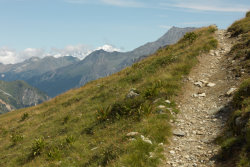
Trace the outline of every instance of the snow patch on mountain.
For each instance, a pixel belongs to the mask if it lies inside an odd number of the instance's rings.
[[[120,49],[113,47],[115,46],[110,45],[106,45],[108,44],[104,45],[100,47],[99,47],[95,50],[103,50],[107,52],[111,52],[118,51],[116,52],[121,51]]]

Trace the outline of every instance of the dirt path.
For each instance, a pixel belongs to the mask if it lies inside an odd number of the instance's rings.
[[[219,41],[219,48],[213,51],[208,54],[199,56],[199,64],[194,68],[192,70],[188,78],[184,83],[183,93],[177,100],[179,106],[180,112],[177,116],[176,120],[172,122],[174,129],[174,134],[170,144],[164,148],[167,159],[162,166],[167,167],[191,167],[195,166],[202,167],[211,167],[215,166],[214,156],[215,156],[219,149],[213,142],[213,141],[221,131],[227,117],[217,113],[221,110],[228,110],[225,106],[231,98],[231,97],[225,95],[230,89],[237,86],[236,82],[227,78],[227,71],[224,65],[228,59],[227,54],[230,50],[233,42],[228,37],[228,35],[225,30],[218,30],[216,33],[217,40]]]

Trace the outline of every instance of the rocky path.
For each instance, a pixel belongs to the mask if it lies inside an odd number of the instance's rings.
[[[217,154],[219,147],[213,143],[214,139],[218,136],[225,124],[226,118],[220,110],[228,110],[225,106],[231,98],[230,94],[235,90],[233,86],[237,87],[236,82],[228,80],[226,67],[224,68],[225,63],[228,59],[227,54],[230,50],[234,41],[228,38],[229,34],[227,34],[225,30],[218,30],[216,33],[216,37],[219,42],[219,45],[218,49],[212,51],[208,54],[205,54],[198,57],[199,63],[191,72],[188,78],[184,82],[183,94],[177,100],[180,112],[177,116],[176,120],[171,121],[174,127],[172,140],[170,141],[170,145],[165,146],[165,152],[167,159],[161,167],[191,167],[195,166],[202,167],[212,167],[216,165],[213,157]]]

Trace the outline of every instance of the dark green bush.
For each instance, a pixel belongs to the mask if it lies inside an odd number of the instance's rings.
[[[29,116],[29,114],[28,113],[24,113],[21,118],[21,122],[22,121],[26,120]]]
[[[189,41],[187,42],[192,43],[197,39],[198,35],[194,32],[189,32],[185,34],[183,38],[184,41]]]
[[[45,147],[45,142],[43,137],[42,137],[35,139],[35,140],[31,149],[31,156],[34,157],[39,156],[41,154]]]
[[[139,115],[139,118],[141,114],[137,111],[141,111],[139,109],[141,106],[145,101],[144,99],[139,96],[138,96],[131,99],[132,98],[127,98],[121,101],[117,102],[112,105],[105,108],[101,108],[97,110],[97,119],[101,122],[109,120],[118,120],[123,117],[134,116],[134,118],[138,118]]]
[[[246,17],[250,17],[250,12],[249,10],[246,14]]]
[[[210,26],[208,32],[213,33],[217,30],[216,25],[212,26]]]
[[[76,139],[75,138],[73,135],[70,135],[66,137],[65,140],[67,144],[71,144],[75,142]]]
[[[240,87],[240,88],[236,93],[233,98],[233,103],[235,108],[239,108],[240,109],[242,108],[243,100],[249,97],[250,97],[250,79],[248,79],[244,81]]]

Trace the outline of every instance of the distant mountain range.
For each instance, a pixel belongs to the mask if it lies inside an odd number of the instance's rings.
[[[41,103],[49,99],[49,97],[44,93],[40,91],[36,88],[32,87],[23,81],[16,81],[10,82],[0,81],[0,114],[8,112],[17,109],[36,105]]]
[[[6,81],[23,80],[27,81],[30,78],[34,76],[38,76],[47,72],[56,70],[56,69],[70,65],[80,61],[78,58],[70,56],[61,57],[57,58],[50,56],[43,58],[33,57],[24,61],[24,62],[19,63],[15,64],[10,64],[4,65],[6,64],[0,64],[0,67],[1,79]]]
[[[25,61],[25,62],[12,65],[0,65],[0,74],[2,75],[2,79],[8,81],[19,80],[23,80],[27,82],[31,85],[43,91],[52,97],[62,93],[72,88],[78,87],[83,85],[92,80],[106,76],[119,71],[124,68],[131,65],[135,62],[141,59],[154,53],[155,51],[164,46],[176,43],[179,39],[183,37],[186,32],[192,31],[196,28],[184,28],[172,27],[169,31],[160,38],[154,42],[151,42],[137,48],[132,51],[128,52],[109,52],[102,50],[97,50],[88,55],[86,58],[80,61],[80,60],[71,56],[64,57],[58,58],[50,57],[46,57],[42,59],[37,58],[33,58]]]

